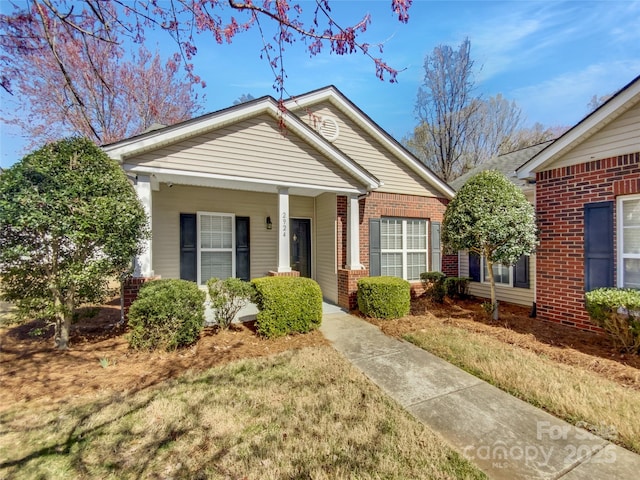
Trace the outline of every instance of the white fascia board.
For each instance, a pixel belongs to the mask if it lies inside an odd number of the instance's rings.
[[[266,98],[257,102],[253,102],[206,116],[162,129],[128,139],[103,147],[104,151],[114,160],[121,162],[127,157],[158,148],[162,146],[218,128],[223,125],[236,122],[242,119],[258,115],[262,113],[278,111],[272,99]]]
[[[273,181],[252,177],[245,177],[180,170],[129,164],[123,164],[122,168],[127,172],[138,174],[154,175],[152,174],[169,176],[173,175],[187,177],[235,182],[264,185],[268,185],[277,188],[298,188],[307,189],[344,194],[362,194],[366,193],[367,189],[348,188],[344,188],[313,184],[306,184],[294,182]]]
[[[527,162],[516,170],[519,179],[535,179],[535,173],[544,170],[560,156],[566,153],[599,131],[634,105],[640,101],[640,76],[625,87],[599,108],[587,116],[550,145],[541,151]]]
[[[285,102],[287,109],[303,108],[327,100],[333,102],[341,110],[354,120],[361,127],[389,149],[394,154],[402,160],[404,164],[410,168],[422,178],[437,188],[449,198],[453,198],[455,192],[451,187],[430,171],[421,163],[388,137],[379,126],[372,124],[370,120],[365,117],[348,102],[332,87],[328,87],[319,91],[293,98]]]

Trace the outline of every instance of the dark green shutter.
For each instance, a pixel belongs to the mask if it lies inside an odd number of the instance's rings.
[[[513,286],[519,288],[530,288],[530,277],[529,273],[530,269],[530,258],[527,254],[520,257],[520,258],[514,266],[513,270],[514,272],[514,281]]]
[[[481,260],[479,255],[473,252],[469,252],[468,256],[469,264],[469,277],[471,277],[472,281],[479,282],[481,281],[481,264],[480,260]]]
[[[613,282],[614,274],[614,247],[613,202],[598,202],[584,205],[584,251],[585,273],[585,291],[590,291],[597,288],[614,286]]]
[[[186,280],[197,282],[197,225],[196,214],[180,214],[180,278]]]
[[[236,217],[236,277],[243,280],[248,281],[250,280],[250,217]]]
[[[380,219],[370,219],[369,226],[369,260],[370,276],[381,276],[381,246]]]
[[[441,222],[431,222],[431,271],[441,272],[442,270],[441,240]]]

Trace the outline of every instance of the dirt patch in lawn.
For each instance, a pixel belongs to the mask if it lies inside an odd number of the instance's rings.
[[[70,350],[58,352],[53,346],[53,327],[47,327],[43,321],[33,321],[18,326],[0,327],[0,410],[17,401],[39,399],[56,401],[72,396],[79,396],[106,390],[123,392],[139,390],[168,379],[177,377],[189,370],[200,371],[219,364],[243,358],[266,356],[292,349],[328,344],[320,332],[269,339],[260,338],[255,331],[254,322],[234,325],[227,331],[216,331],[210,327],[204,330],[199,341],[192,347],[173,352],[138,352],[130,350],[125,335],[127,330],[118,324],[120,319],[119,298],[99,308],[84,309],[78,313],[84,317],[72,326]]]
[[[500,305],[500,321],[492,322],[481,307],[482,300],[470,300],[452,301],[448,299],[442,305],[434,304],[423,298],[412,300],[412,311],[410,315],[398,320],[370,320],[388,335],[400,338],[406,334],[428,328],[436,322],[444,323],[473,332],[494,337],[506,343],[535,352],[555,361],[594,372],[627,387],[640,390],[640,356],[621,353],[614,345],[608,336],[539,320],[529,317],[530,309],[515,305],[504,303]]]

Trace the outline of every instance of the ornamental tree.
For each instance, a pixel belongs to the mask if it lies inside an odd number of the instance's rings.
[[[381,44],[374,46],[359,40],[359,35],[366,31],[372,18],[369,13],[348,25],[341,25],[333,19],[331,6],[341,4],[327,0],[316,0],[307,4],[281,0],[246,1],[224,0],[78,0],[26,0],[13,4],[14,10],[10,15],[0,15],[0,64],[4,67],[0,77],[0,86],[10,92],[13,80],[24,73],[13,67],[12,59],[17,52],[32,49],[34,41],[42,48],[50,51],[64,80],[65,88],[72,99],[76,101],[74,70],[64,54],[58,31],[64,30],[76,48],[82,49],[85,42],[94,40],[114,44],[122,38],[141,45],[150,29],[162,32],[171,39],[176,47],[175,60],[182,59],[187,71],[194,81],[198,80],[191,63],[200,42],[231,43],[237,35],[254,28],[258,29],[262,38],[261,53],[269,62],[274,74],[276,88],[282,91],[286,77],[283,56],[285,49],[298,40],[303,41],[311,57],[327,49],[338,55],[361,52],[374,62],[376,75],[382,80],[387,76],[393,83],[398,73],[374,53],[376,49],[381,50]],[[390,0],[391,10],[401,23],[407,23],[412,0]],[[269,23],[274,29],[268,30]]]
[[[442,238],[444,245],[455,251],[467,250],[484,257],[490,279],[491,299],[494,321],[499,316],[497,307],[493,267],[497,262],[507,266],[513,265],[521,256],[533,253],[537,244],[537,232],[534,209],[522,192],[501,173],[493,169],[479,173],[467,181],[448,205],[445,212],[442,227]]]
[[[70,135],[86,137],[99,144],[107,144],[141,133],[155,123],[169,125],[190,119],[200,111],[201,99],[195,91],[195,82],[180,72],[179,64],[173,58],[163,62],[158,53],[153,54],[141,45],[136,52],[127,52],[114,33],[112,42],[103,41],[92,36],[83,38],[81,33],[61,22],[40,22],[36,14],[19,21],[0,16],[0,60],[5,77],[11,80],[9,92],[14,94],[0,105],[0,114],[3,121],[16,125],[29,140],[28,149]],[[49,47],[45,38],[54,39],[54,48]]]
[[[55,347],[67,350],[69,343],[69,331],[74,310],[82,304],[102,301],[108,292],[108,281],[128,271],[133,257],[142,251],[141,240],[148,235],[146,216],[127,177],[119,166],[88,139],[72,138],[49,144],[26,156],[0,175],[0,272],[3,299],[16,303],[20,312],[55,319]]]

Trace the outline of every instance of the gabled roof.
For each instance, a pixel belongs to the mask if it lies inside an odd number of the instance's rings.
[[[423,163],[383,129],[333,85],[331,85],[285,100],[286,109],[294,110],[307,107],[324,101],[328,101],[339,109],[365,131],[384,146],[426,182],[440,192],[447,198],[453,198],[455,193],[451,187],[441,179]]]
[[[220,128],[235,123],[267,113],[277,121],[282,113],[277,101],[272,96],[266,96],[167,127],[147,132],[103,147],[104,151],[112,158],[122,163],[127,158],[158,149]],[[289,133],[294,133],[313,146],[334,162],[368,189],[376,189],[382,184],[374,175],[367,171],[330,143],[295,115],[287,115],[285,122]]]
[[[497,170],[504,174],[509,180],[517,186],[523,189],[527,187],[528,181],[517,178],[516,171],[519,167],[528,161],[542,150],[552,144],[553,140],[548,141],[494,157],[470,170],[461,176],[450,182],[450,185],[457,191],[472,177],[479,172],[487,170]]]
[[[640,102],[640,76],[638,76],[614,95],[607,101],[560,137],[552,144],[531,159],[517,170],[518,179],[534,179],[536,172],[548,170],[555,161],[598,132]]]

